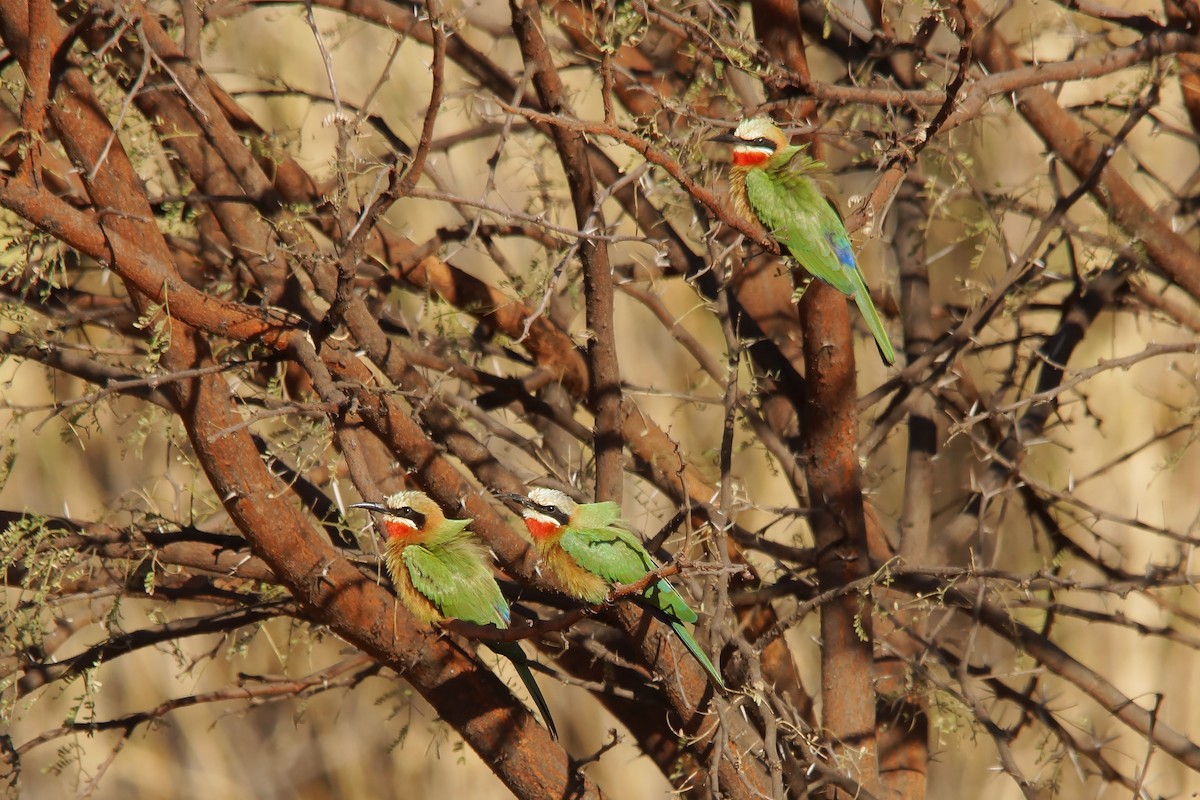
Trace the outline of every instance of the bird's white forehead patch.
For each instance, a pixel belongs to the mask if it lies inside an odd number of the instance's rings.
[[[736,128],[734,134],[737,138],[748,140],[752,140],[765,137],[775,128],[774,124],[766,117],[755,117],[742,121]]]
[[[386,505],[394,509],[402,508],[407,506],[411,508],[413,503],[424,496],[422,492],[415,490],[406,490],[394,494],[386,498]]]
[[[566,513],[570,512],[575,504],[566,494],[558,490],[545,487],[535,487],[529,491],[528,496],[530,500],[539,505],[552,506]]]

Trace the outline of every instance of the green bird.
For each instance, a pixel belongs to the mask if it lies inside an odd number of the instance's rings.
[[[351,506],[382,513],[386,542],[384,558],[386,566],[403,604],[420,621],[431,624],[447,619],[457,619],[477,625],[491,625],[503,630],[510,625],[510,609],[486,561],[487,549],[468,529],[471,519],[447,519],[439,506],[422,491],[402,491],[387,497],[384,503],[358,503]],[[557,730],[546,702],[528,666],[528,659],[518,642],[483,642],[488,648],[511,661],[538,708],[552,738],[558,739]]]
[[[713,137],[712,141],[733,144],[730,186],[734,208],[741,217],[758,222],[781,243],[795,260],[810,273],[854,300],[874,337],[883,360],[888,366],[895,362],[895,353],[857,265],[849,237],[840,214],[808,174],[825,168],[824,164],[808,156],[805,145],[793,146],[779,128],[768,117],[758,117],[742,121],[733,133]]]
[[[568,593],[591,604],[604,603],[614,584],[633,584],[659,566],[636,536],[623,526],[618,505],[612,502],[578,504],[561,491],[540,487],[529,490],[528,496],[502,495],[520,505],[525,524],[532,537],[540,557],[559,579]],[[722,689],[727,688],[720,674],[685,627],[685,623],[696,623],[697,615],[666,579],[660,579],[645,590],[638,601],[666,621],[715,684]]]

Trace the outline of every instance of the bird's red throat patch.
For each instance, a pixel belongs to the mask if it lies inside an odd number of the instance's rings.
[[[741,167],[751,167],[760,165],[764,163],[770,158],[770,154],[762,150],[754,149],[734,149],[732,156],[733,165]]]
[[[389,539],[407,539],[412,537],[416,532],[415,528],[411,525],[406,523],[390,519],[385,521],[385,532]]]
[[[554,522],[530,517],[524,519],[525,524],[531,535],[536,540],[540,540],[545,539],[554,535],[558,532],[561,526]]]

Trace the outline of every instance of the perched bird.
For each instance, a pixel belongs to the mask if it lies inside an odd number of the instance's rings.
[[[522,515],[539,554],[570,594],[592,604],[605,603],[613,584],[634,584],[658,566],[636,535],[622,526],[618,504],[611,502],[578,504],[561,491],[537,486],[526,495],[501,495],[521,505]],[[718,687],[726,688],[721,676],[683,624],[696,622],[697,615],[666,579],[660,579],[645,589],[639,601],[666,621]]]
[[[847,231],[836,209],[808,174],[824,168],[823,164],[806,155],[804,145],[792,146],[781,130],[768,117],[758,117],[742,121],[733,133],[716,136],[710,140],[733,145],[733,164],[730,170],[730,185],[734,208],[739,215],[749,220],[756,220],[783,245],[793,258],[811,274],[854,299],[876,341],[882,360],[890,366],[895,361],[895,353],[857,265]]]
[[[503,630],[510,625],[510,609],[486,562],[487,550],[467,528],[471,519],[447,519],[441,509],[431,498],[419,491],[404,491],[387,497],[385,503],[358,503],[351,506],[382,513],[386,538],[385,563],[401,600],[409,611],[421,621],[430,624],[446,619],[456,619],[478,625],[492,625]],[[519,643],[484,641],[488,648],[511,661],[535,702],[552,737],[557,739],[557,731],[548,707],[528,666],[528,660]]]

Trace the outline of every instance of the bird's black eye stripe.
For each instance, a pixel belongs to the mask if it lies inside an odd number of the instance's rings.
[[[771,139],[764,137],[760,137],[749,142],[750,145],[757,147],[761,147],[774,150],[777,144]]]
[[[418,528],[423,528],[425,524],[426,519],[425,515],[408,506],[405,506],[398,509],[394,512],[396,516],[412,521]]]
[[[555,520],[561,524],[566,524],[569,520],[569,515],[564,512],[556,506],[547,504],[546,505],[534,503],[536,510]]]

